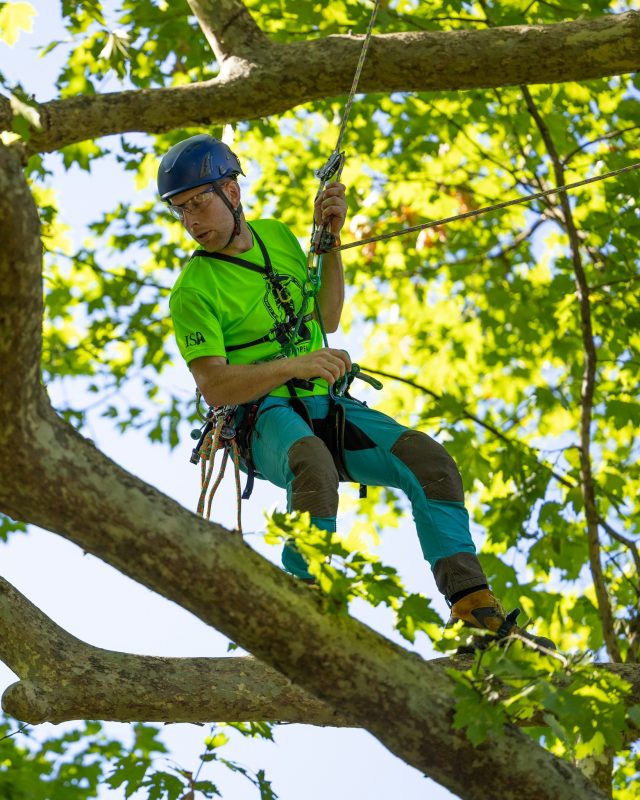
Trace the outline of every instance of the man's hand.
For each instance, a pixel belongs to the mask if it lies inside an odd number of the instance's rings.
[[[330,348],[323,348],[306,354],[289,359],[289,364],[293,372],[293,377],[308,380],[319,378],[326,380],[330,386],[352,369],[352,363],[347,351]]]
[[[314,205],[314,220],[317,226],[327,225],[333,234],[338,235],[340,232],[345,222],[347,211],[347,205],[345,195],[345,186],[338,182],[334,182],[327,185],[322,193],[316,199]]]

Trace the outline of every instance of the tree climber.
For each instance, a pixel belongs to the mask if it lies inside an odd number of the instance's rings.
[[[461,479],[455,463],[442,446],[422,432],[412,430],[348,396],[335,396],[331,388],[352,370],[347,352],[323,346],[320,318],[330,333],[338,328],[344,300],[344,279],[340,253],[326,253],[320,290],[297,326],[307,276],[307,257],[288,227],[275,219],[245,220],[237,176],[243,173],[238,157],[222,142],[204,133],[187,139],[172,147],[159,163],[158,188],[162,200],[200,246],[183,269],[171,292],[170,309],[178,345],[207,404],[236,407],[234,424],[239,432],[244,468],[286,490],[289,510],[309,512],[312,523],[322,530],[335,531],[340,479],[401,489],[410,500],[421,548],[433,571],[437,586],[451,607],[451,619],[504,636],[515,629],[515,613],[507,615],[491,590],[477,557],[470,532]],[[343,184],[330,182],[314,203],[314,220],[337,237],[344,225],[347,209]],[[292,543],[285,544],[281,558],[285,569],[300,579],[312,580],[305,561]],[[295,355],[287,357],[289,338],[297,332]]]

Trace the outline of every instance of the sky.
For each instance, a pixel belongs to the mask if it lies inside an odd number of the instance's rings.
[[[55,534],[32,527],[27,536],[17,534],[0,547],[1,574],[57,623],[77,637],[99,647],[149,655],[178,656],[221,656],[227,654],[227,639],[178,606],[162,598]],[[352,798],[378,800],[390,798],[444,800],[454,796],[396,758],[366,732],[296,725],[279,727],[275,744],[238,740],[228,746],[226,755],[256,770],[263,766],[281,800],[318,800]],[[199,491],[199,470],[188,462],[192,445],[187,426],[183,426],[181,444],[174,452],[150,444],[144,435],[133,431],[119,437],[101,417],[93,416],[88,432],[99,448],[124,467],[194,511]],[[130,173],[122,173],[107,160],[95,163],[91,176],[76,169],[64,173],[50,156],[47,166],[54,169],[64,219],[71,227],[74,240],[80,245],[86,224],[102,209],[133,193]],[[60,22],[60,4],[49,0],[32,2],[38,13],[32,34],[24,34],[12,49],[0,42],[0,70],[11,80],[18,80],[41,101],[55,97],[56,53],[48,58],[44,69],[33,48],[65,35]],[[408,590],[427,594],[444,617],[446,609],[420,552],[413,526],[407,522],[385,534],[379,551],[383,561],[397,568]],[[249,543],[271,560],[278,561],[278,552],[261,541],[265,511],[284,506],[284,493],[259,481],[251,499],[243,504],[243,524]],[[195,772],[207,728],[183,724],[166,726],[161,737],[171,750],[168,762]],[[245,780],[207,765],[200,775],[217,783],[227,800],[259,796]],[[214,505],[213,519],[229,528],[235,525],[235,491],[230,473]],[[161,378],[164,384],[185,393],[193,393],[189,372],[180,363]],[[370,625],[390,635],[389,617],[380,611],[359,607],[356,613]],[[357,361],[359,330],[348,337],[340,334],[331,337],[331,346],[346,347]],[[0,693],[16,678],[0,663]],[[41,725],[34,729],[37,736],[59,735],[60,726]],[[131,728],[110,722],[108,731],[127,740]],[[104,800],[121,800],[124,791],[102,788],[100,796]],[[424,656],[432,652],[424,639],[416,647]],[[106,89],[118,90],[114,80]]]

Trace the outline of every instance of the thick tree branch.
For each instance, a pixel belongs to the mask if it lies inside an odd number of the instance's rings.
[[[0,659],[18,675],[21,680],[7,687],[2,699],[4,710],[20,720],[35,724],[45,722],[56,723],[78,719],[95,719],[111,721],[215,722],[244,721],[271,721],[339,727],[352,725],[347,719],[266,665],[250,657],[190,658],[167,658],[144,656],[104,650],[81,641],[62,629],[0,576]],[[613,672],[629,682],[631,689],[626,699],[627,707],[640,702],[640,665],[602,664],[597,668]],[[432,660],[430,664],[442,670],[455,666],[465,671],[473,664],[473,656],[466,655],[453,658],[444,657]],[[518,723],[524,726],[545,726],[544,711],[540,711]],[[505,685],[502,696],[507,698],[514,692]],[[569,676],[558,679],[557,684],[569,683]]]
[[[5,222],[8,214],[12,224],[2,224],[1,242],[2,258],[9,267],[7,278],[0,286],[0,359],[4,392],[0,393],[0,412],[3,423],[0,436],[10,439],[16,426],[20,426],[20,409],[33,404],[36,394],[40,394],[40,354],[42,318],[44,308],[41,289],[42,275],[34,276],[30,266],[41,261],[40,228],[36,206],[25,182],[23,172],[23,147],[17,144],[10,148],[0,143],[0,214]],[[7,207],[15,203],[20,213],[8,212]]]
[[[50,152],[82,140],[131,131],[159,133],[181,126],[206,126],[281,113],[309,101],[339,96],[348,92],[362,45],[361,36],[331,36],[321,39],[285,44],[273,43],[267,48],[257,46],[228,61],[222,73],[212,81],[186,86],[67,98],[39,105],[44,131],[34,132],[29,146],[35,151]],[[513,26],[483,30],[384,34],[373,37],[360,82],[361,92],[437,91],[584,80],[636,71],[640,63],[640,12],[629,12],[544,26]],[[0,129],[10,129],[12,114],[8,99],[0,97]],[[212,30],[217,41],[221,32]],[[231,36],[231,25],[224,36]]]
[[[21,423],[11,436],[0,428],[0,511],[59,533],[145,586],[182,605],[305,690],[378,738],[390,751],[467,800],[485,800],[489,796],[519,800],[522,785],[535,800],[601,800],[605,796],[577,770],[535,744],[514,726],[505,726],[500,735],[491,734],[479,748],[472,747],[463,731],[452,729],[455,704],[453,680],[444,671],[392,643],[356,621],[325,606],[323,597],[271,565],[234,534],[203,520],[117,466],[54,414],[43,392],[38,395],[31,384],[37,364],[30,362],[11,380],[0,385],[3,409],[14,389],[33,400],[21,410]],[[37,231],[33,206],[17,202],[27,191],[26,182],[18,176],[10,194],[0,194],[0,240],[5,241],[14,225],[25,224],[32,235]],[[23,301],[33,306],[41,304],[41,261],[32,240],[22,244],[30,256],[23,264]],[[29,339],[22,351],[37,359],[39,336],[31,319],[16,314],[15,328],[7,333],[8,346]],[[0,248],[0,285],[9,285],[15,274],[15,252]],[[15,167],[15,157],[0,146],[0,174]],[[0,315],[8,314],[6,304],[15,304],[15,296],[4,294]],[[28,393],[19,388],[25,375]]]
[[[612,661],[618,662],[622,660],[614,628],[613,613],[602,567],[599,534],[600,515],[597,508],[591,460],[591,433],[597,356],[591,314],[589,288],[582,260],[579,236],[567,192],[560,192],[559,197],[563,215],[563,224],[569,239],[577,296],[579,302],[584,359],[580,403],[579,451],[580,455],[580,487],[585,508],[590,568],[596,594],[605,643]],[[543,139],[553,166],[556,185],[561,187],[566,182],[563,164],[547,125],[539,112],[527,87],[523,86],[522,91],[529,111]]]
[[[292,683],[275,670],[252,658],[160,658],[109,651],[82,642],[58,626],[8,583],[0,577],[0,658],[22,679],[7,688],[3,696],[3,709],[18,719],[34,724],[79,719],[122,721],[204,722],[219,721],[277,721],[341,727],[349,724],[345,718]]]
[[[187,0],[188,4],[223,70],[226,59],[234,57],[251,61],[255,58],[256,50],[264,50],[270,47],[270,40],[260,29],[244,4],[238,0]]]

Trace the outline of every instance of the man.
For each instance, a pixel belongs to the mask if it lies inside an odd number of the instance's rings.
[[[351,371],[351,361],[346,351],[324,347],[320,319],[329,333],[338,328],[345,295],[341,254],[329,251],[324,257],[321,286],[316,297],[303,308],[303,288],[307,280],[307,258],[289,228],[275,220],[246,221],[237,176],[243,173],[236,155],[223,143],[204,133],[173,146],[159,163],[158,186],[161,198],[199,245],[172,289],[170,308],[178,345],[206,402],[212,406],[238,406],[236,425],[252,424],[243,458],[260,476],[287,490],[288,510],[308,511],[315,526],[335,532],[339,479],[398,488],[408,494],[422,550],[452,611],[451,619],[504,636],[516,628],[512,613],[508,618],[489,588],[472,543],[460,476],[455,464],[442,446],[423,433],[405,428],[392,419],[346,396],[331,397],[329,388]],[[347,213],[344,185],[331,182],[314,203],[314,221],[338,237]],[[311,579],[306,563],[293,545],[286,545],[281,558],[286,569],[301,579]]]

